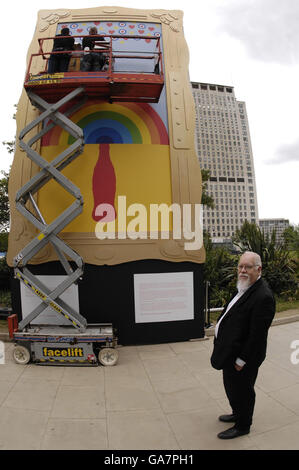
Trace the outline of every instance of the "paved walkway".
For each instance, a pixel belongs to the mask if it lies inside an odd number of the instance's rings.
[[[261,367],[256,386],[257,399],[253,425],[250,434],[231,441],[221,441],[215,435],[229,426],[217,421],[219,415],[230,411],[223,389],[221,373],[212,369],[209,361],[212,348],[212,336],[208,340],[166,344],[119,348],[120,359],[117,366],[90,368],[28,365],[22,366],[15,364],[11,358],[12,343],[5,343],[6,352],[5,364],[0,366],[0,449],[143,449],[160,450],[257,449],[299,449],[299,364],[295,365],[291,363],[291,342],[299,338],[299,322],[270,327],[267,359]]]

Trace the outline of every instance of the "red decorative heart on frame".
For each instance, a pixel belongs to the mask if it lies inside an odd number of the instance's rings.
[[[80,28],[81,29],[77,29],[77,32],[80,33],[84,30]]]
[[[112,23],[107,23],[107,26],[111,27],[112,25]]]
[[[109,34],[113,34],[115,31],[116,30],[109,30]]]
[[[144,30],[138,30],[139,34],[144,34]]]
[[[99,25],[100,23],[100,21],[95,21],[94,23],[95,25]]]
[[[134,29],[135,27],[135,25],[129,25],[129,28]]]
[[[152,27],[147,28],[151,31],[152,31],[156,28]]]
[[[148,43],[152,42],[151,41],[151,39],[146,39],[145,41]]]

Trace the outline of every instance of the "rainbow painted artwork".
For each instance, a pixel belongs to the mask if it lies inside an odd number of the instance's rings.
[[[80,110],[71,116],[71,120],[84,130],[84,144],[98,144],[102,143],[123,144],[146,144],[169,145],[168,132],[166,127],[162,119],[152,106],[146,103],[133,103],[111,104],[103,102],[90,101]],[[43,147],[51,145],[69,145],[73,143],[73,139],[67,132],[57,126],[44,136],[42,143]]]
[[[84,201],[84,212],[64,230],[70,232],[93,232],[96,224],[103,216],[98,216],[96,209],[100,204],[108,204],[114,208],[114,216],[117,220],[118,209],[117,204],[118,196],[126,196],[128,204],[140,203],[149,208],[152,203],[162,203],[171,204],[171,177],[168,130],[163,115],[161,101],[157,106],[145,103],[115,103],[111,104],[102,101],[90,100],[80,109],[70,116],[71,120],[83,130],[85,144],[83,154],[65,169],[65,175],[80,188]],[[51,221],[70,204],[69,196],[54,182],[50,182],[47,187],[39,192],[39,204]],[[59,126],[56,126],[43,137],[41,153],[49,161],[56,155],[73,143],[73,138]],[[49,208],[49,201],[53,202]]]

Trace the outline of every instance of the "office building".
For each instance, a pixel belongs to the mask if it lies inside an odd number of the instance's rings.
[[[199,160],[202,168],[210,171],[210,176],[207,186],[207,192],[213,197],[215,208],[211,210],[204,205],[203,218],[203,226],[210,234],[214,242],[226,242],[230,239],[237,229],[241,227],[245,220],[251,222],[258,223],[258,211],[254,167],[250,135],[245,102],[236,100],[233,87],[206,83],[191,82],[196,110],[196,144]]]
[[[273,219],[259,219],[259,224],[260,228],[264,233],[264,234],[269,236],[270,238],[271,236],[273,231],[275,230],[276,234],[276,243],[282,243],[284,240],[282,235],[285,229],[289,227],[289,220],[281,218],[277,218]]]

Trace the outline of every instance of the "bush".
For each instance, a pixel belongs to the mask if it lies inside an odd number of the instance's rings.
[[[298,299],[299,295],[298,290],[298,259],[294,257],[284,244],[277,246],[274,231],[269,240],[259,228],[259,227],[246,221],[243,225],[241,229],[237,231],[234,240],[242,252],[247,251],[253,251],[259,254],[262,260],[262,276],[267,281],[275,296],[289,301]],[[226,248],[213,248],[209,235],[205,233],[204,237],[206,253],[206,262],[204,268],[204,279],[210,283],[209,291],[211,308],[224,306],[236,290],[238,255],[231,254]]]
[[[0,233],[0,252],[7,252],[8,246],[8,232],[4,232]]]
[[[0,305],[6,307],[11,307],[11,294],[10,290],[2,290],[4,291],[0,291]]]
[[[285,298],[292,298],[298,296],[298,261],[293,257],[286,244],[277,244],[275,231],[273,231],[270,237],[266,236],[256,224],[245,221],[241,229],[236,231],[234,238],[234,242],[238,245],[242,252],[247,251],[254,251],[260,255],[262,262],[262,274],[268,283],[273,292],[277,296],[282,296]]]
[[[272,290],[275,295],[283,298],[286,300],[297,297],[298,293],[298,282],[296,278],[295,268],[293,260],[283,260],[278,257],[276,259],[272,260],[267,263],[263,266],[263,276],[267,281]]]
[[[209,289],[210,305],[211,308],[224,306],[235,290],[236,288],[236,275],[237,257],[233,255],[225,248],[213,248],[211,241],[207,233],[205,237],[206,261],[204,267],[204,279],[210,283]]]
[[[6,262],[6,258],[4,257],[2,258],[0,258],[0,290],[8,290],[10,287],[10,270]]]

